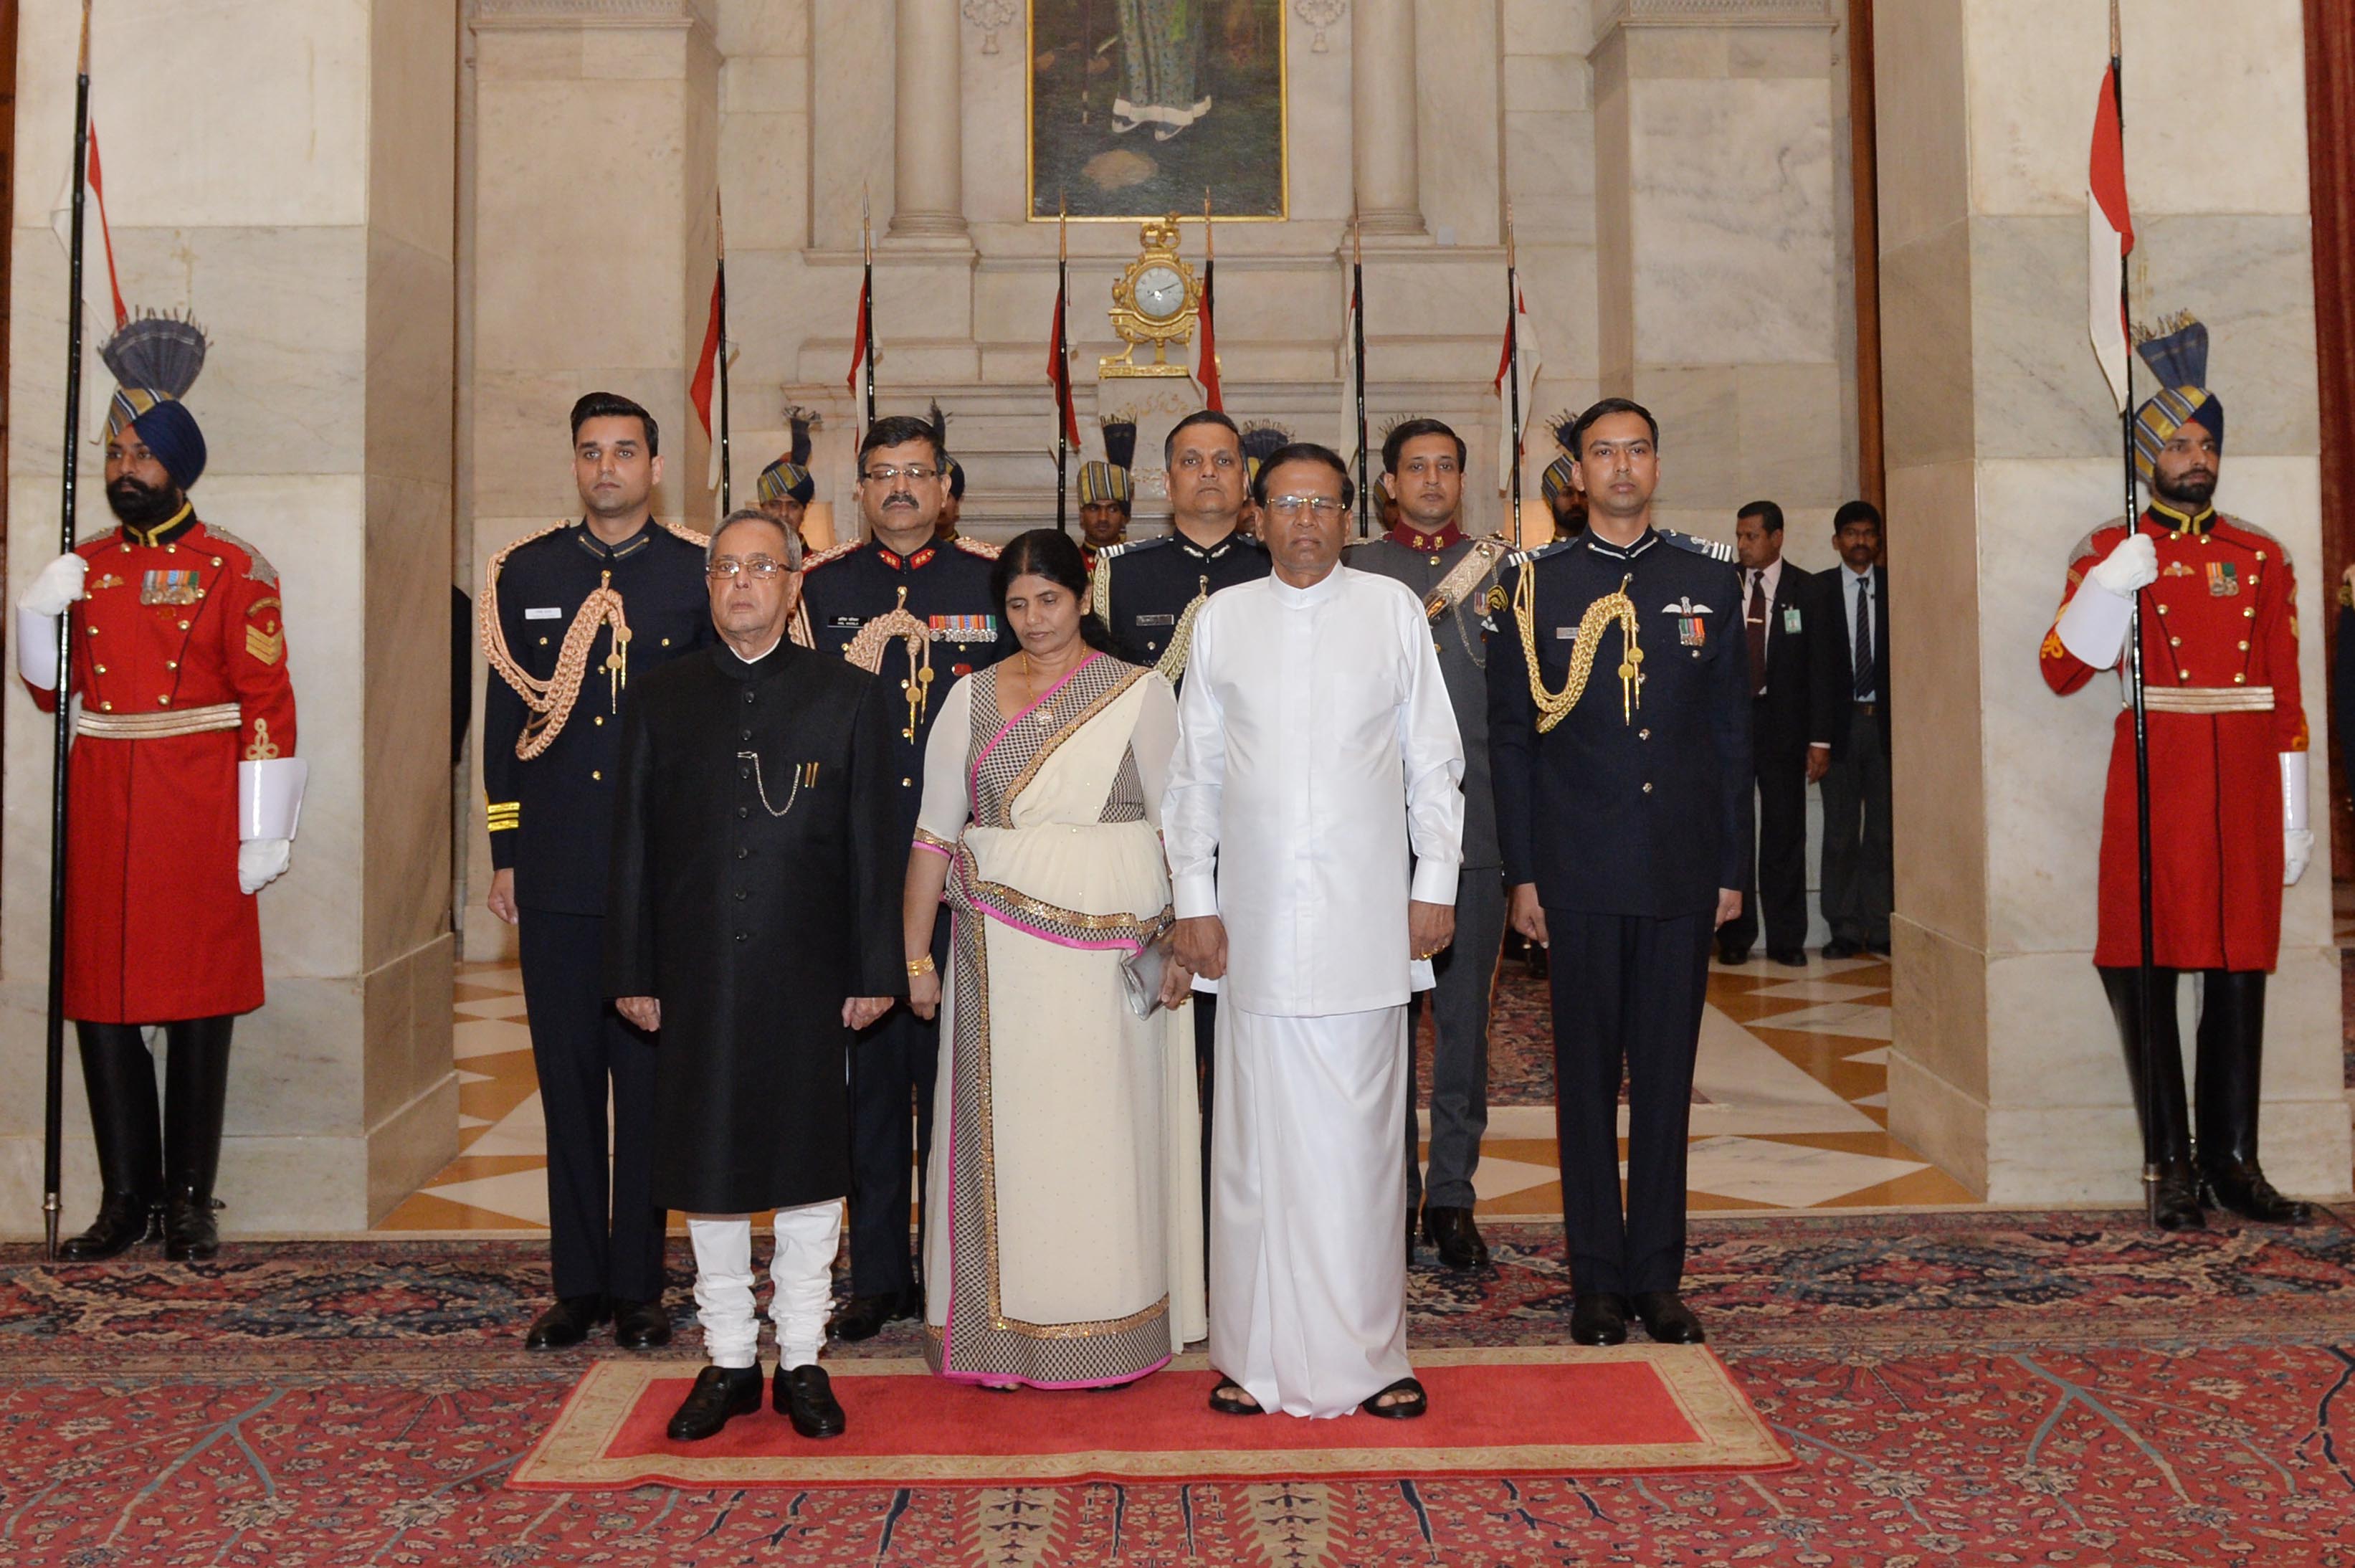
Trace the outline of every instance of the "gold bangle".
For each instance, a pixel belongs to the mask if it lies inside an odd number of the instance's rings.
[[[935,972],[935,964],[931,955],[926,954],[919,959],[906,962],[905,967],[908,975],[912,977]]]

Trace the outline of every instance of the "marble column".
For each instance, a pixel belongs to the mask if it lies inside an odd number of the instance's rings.
[[[582,392],[615,391],[646,405],[661,432],[665,477],[654,494],[656,515],[708,528],[718,497],[703,486],[711,450],[686,393],[710,305],[714,200],[719,179],[719,66],[710,0],[475,0],[473,417],[474,582],[492,556],[521,537],[579,513],[565,417]],[[464,934],[469,960],[513,952],[515,933],[483,907],[492,877],[478,761],[474,770]],[[585,201],[555,170],[575,170],[596,183],[597,199]],[[736,305],[733,332],[745,335],[759,296]],[[751,487],[741,445],[737,448],[736,494]],[[765,210],[730,222],[758,234]],[[743,404],[757,397],[741,379],[732,382]],[[476,692],[485,676],[476,655]]]
[[[1662,522],[1709,537],[1731,539],[1735,508],[1755,496],[1776,499],[1787,516],[1786,551],[1808,568],[1830,565],[1829,518],[1849,481],[1837,301],[1831,43],[1834,18],[1828,0],[1598,0],[1593,50],[1599,379],[1602,393],[1632,397],[1652,410],[1662,424]]]
[[[2119,694],[2110,677],[2064,700],[2046,690],[2036,665],[2074,539],[2119,514],[2117,414],[2087,340],[2083,151],[2108,21],[2103,0],[1979,0],[1971,5],[1881,6],[1876,20],[1879,193],[1890,532],[1896,845],[1895,997],[1888,1090],[1891,1131],[1999,1203],[2130,1201],[2139,1197],[2139,1146],[2121,1048],[2091,962],[2102,795]],[[2317,387],[2298,0],[2247,0],[2225,30],[2191,0],[2128,0],[2123,37],[2130,86],[2126,156],[2138,232],[2133,315],[2146,320],[2188,308],[2211,329],[2209,377],[2232,415],[2216,504],[2276,534],[2296,569],[2313,799],[2326,799],[2322,621],[2334,586],[2320,573]],[[2285,897],[2281,953],[2267,995],[2263,1158],[2276,1184],[2299,1195],[2346,1195],[2350,1127],[2341,1081],[2341,990],[2326,845]],[[2193,997],[2183,997],[2188,1068]],[[2193,120],[2166,110],[2199,102]]]
[[[894,239],[962,239],[967,229],[963,207],[961,73],[962,28],[957,0],[896,0],[894,206],[888,233]]]
[[[228,1232],[361,1230],[443,1165],[457,1147],[449,891],[449,667],[455,0],[324,6],[301,0],[255,0],[245,5],[172,8],[170,49],[154,48],[157,7],[100,7],[93,28],[94,116],[106,126],[109,212],[123,293],[135,307],[189,311],[210,333],[213,348],[187,403],[206,430],[211,463],[192,494],[202,517],[252,542],[278,571],[309,791],[291,871],[260,896],[267,1002],[236,1023],[219,1191]],[[5,699],[5,878],[0,878],[0,1232],[37,1229],[51,729],[13,680]],[[12,231],[9,597],[57,551],[65,265],[40,201],[21,204]],[[27,0],[21,8],[17,187],[51,189],[68,164],[78,5],[72,0]],[[64,1224],[86,1224],[99,1195],[80,1077],[68,1045]],[[86,539],[112,527],[84,446],[80,530]],[[85,410],[109,391],[103,379],[85,384]]]
[[[1354,182],[1360,228],[1368,235],[1420,235],[1425,230],[1420,201],[1414,0],[1355,0],[1351,24]]]

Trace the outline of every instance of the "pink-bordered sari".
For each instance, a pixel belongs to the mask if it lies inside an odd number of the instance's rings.
[[[919,846],[950,857],[947,895],[954,915],[926,1212],[927,1358],[943,1376],[979,1382],[1077,1388],[1125,1382],[1150,1372],[1207,1330],[1200,1229],[1199,1131],[1189,1011],[1137,1019],[1125,1002],[1117,968],[1169,915],[1169,890],[1146,784],[1162,774],[1174,729],[1174,699],[1158,675],[1097,654],[1010,722],[998,718],[996,666],[962,680],[932,734]]]

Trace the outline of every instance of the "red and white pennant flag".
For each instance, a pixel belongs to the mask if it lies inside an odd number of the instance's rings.
[[[2086,208],[2088,248],[2089,325],[2090,338],[2121,414],[2127,409],[2130,396],[2130,354],[2123,277],[2124,258],[2133,251],[2135,239],[2126,190],[2118,86],[2119,60],[2114,52],[2102,79],[2091,139]]]

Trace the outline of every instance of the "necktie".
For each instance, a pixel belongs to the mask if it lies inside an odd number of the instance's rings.
[[[1767,674],[1766,641],[1768,608],[1763,587],[1763,570],[1753,570],[1746,619],[1749,666],[1753,694],[1763,696],[1765,692]]]
[[[1859,701],[1870,699],[1877,695],[1872,643],[1870,580],[1859,578],[1857,581],[1857,607],[1852,667],[1854,674],[1854,698]]]

